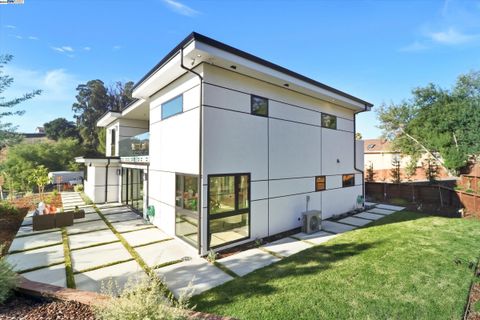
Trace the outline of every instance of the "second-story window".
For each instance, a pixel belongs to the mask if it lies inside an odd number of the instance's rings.
[[[333,115],[322,113],[321,116],[321,126],[325,128],[333,129],[337,129],[337,117]]]
[[[268,99],[266,98],[261,97],[253,95],[251,97],[251,114],[261,116],[268,117]]]
[[[183,95],[180,95],[166,102],[161,105],[162,120],[180,113],[183,111]]]
[[[111,137],[110,152],[110,156],[116,156],[116,131],[117,130],[113,129],[111,131]]]

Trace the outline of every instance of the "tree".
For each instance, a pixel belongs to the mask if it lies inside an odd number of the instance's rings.
[[[412,93],[412,98],[389,106],[384,105],[379,108],[378,116],[381,123],[379,127],[383,130],[383,135],[393,142],[394,149],[418,159],[424,152],[453,173],[457,173],[462,167],[466,165],[469,158],[480,153],[480,96],[480,72],[471,72],[459,77],[455,85],[449,91],[432,84],[414,89]]]
[[[21,140],[21,136],[15,133],[17,127],[11,123],[2,121],[2,118],[12,116],[20,116],[24,114],[25,110],[14,110],[15,107],[21,103],[41,94],[41,90],[35,90],[20,97],[7,100],[3,95],[6,90],[13,84],[14,80],[11,76],[4,74],[4,67],[13,59],[13,55],[0,55],[0,150],[6,146],[17,143]]]
[[[44,127],[46,135],[49,138],[56,141],[60,139],[69,138],[74,138],[79,139],[79,133],[77,128],[74,122],[66,120],[65,118],[58,118],[44,124]]]
[[[401,181],[401,172],[400,167],[401,163],[400,158],[399,156],[394,156],[392,160],[392,168],[390,172],[393,184],[394,183],[400,183]]]
[[[362,140],[362,138],[363,138],[361,133],[360,132],[356,132],[355,135],[355,140]]]
[[[40,194],[41,199],[43,200],[44,189],[47,184],[49,183],[48,171],[47,167],[46,169],[43,165],[41,165],[36,168],[30,170],[29,175],[29,182],[37,187]]]
[[[72,106],[82,139],[88,154],[102,154],[102,146],[99,137],[103,129],[97,127],[96,123],[103,114],[108,111],[118,111],[124,109],[133,99],[131,96],[133,88],[133,82],[129,82],[125,83],[117,82],[107,90],[103,81],[97,79],[89,81],[85,84],[80,84],[77,88],[78,93],[76,97],[77,101]]]
[[[28,191],[32,190],[32,184],[30,176],[33,170],[41,166],[45,167],[48,171],[79,170],[79,164],[75,163],[74,158],[84,154],[84,148],[74,139],[69,138],[60,140],[57,142],[43,142],[34,144],[22,143],[13,146],[9,148],[9,153],[8,157],[0,166],[0,170],[6,179],[5,186],[11,191]]]
[[[407,164],[405,168],[405,175],[407,179],[407,180],[411,180],[412,177],[416,174],[417,168],[417,163],[418,159],[414,158],[411,158],[409,162]]]
[[[366,181],[369,182],[373,182],[375,179],[375,174],[373,166],[373,164],[372,162],[368,168],[367,167],[366,174]]]
[[[432,157],[428,157],[425,161],[424,165],[425,167],[425,174],[430,183],[434,183],[438,174],[438,166],[436,162]]]

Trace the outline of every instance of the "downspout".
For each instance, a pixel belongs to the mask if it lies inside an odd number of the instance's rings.
[[[202,194],[202,159],[203,155],[202,150],[203,137],[202,139],[203,125],[203,107],[202,109],[203,101],[203,78],[200,74],[193,70],[188,68],[184,65],[183,54],[183,46],[180,51],[181,59],[181,68],[195,75],[199,78],[200,82],[199,108],[199,161],[198,165],[199,169],[198,190],[198,204],[197,202],[198,210],[198,234],[197,238],[198,248],[198,254],[201,255],[201,235],[202,217],[201,217],[203,209]]]
[[[354,133],[353,137],[354,163],[354,169],[362,174],[362,195],[365,203],[365,185],[364,172],[363,168],[357,168],[356,158],[357,160],[356,151],[356,115],[363,112],[369,111],[368,107],[366,104],[364,107],[364,110],[358,111],[354,113]]]
[[[105,168],[106,168],[105,179],[105,203],[107,203],[108,197],[108,171],[110,163],[110,158],[107,159],[107,164]]]

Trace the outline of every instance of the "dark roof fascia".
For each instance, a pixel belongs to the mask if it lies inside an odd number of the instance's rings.
[[[360,103],[369,108],[373,107],[373,104],[364,100],[358,98],[339,90],[302,75],[298,73],[246,52],[225,44],[221,42],[198,33],[193,32],[189,35],[171,51],[153,68],[135,84],[134,89],[151,76],[155,71],[163,66],[167,62],[182,48],[192,41],[197,40],[206,44],[246,59],[272,69],[288,75],[300,80],[321,88],[337,94],[341,96]]]
[[[120,112],[122,112],[127,109],[132,105],[138,101],[140,99],[134,98],[132,98],[133,100],[125,106],[122,108]]]

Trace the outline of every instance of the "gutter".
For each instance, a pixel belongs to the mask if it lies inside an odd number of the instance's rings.
[[[200,74],[193,70],[188,68],[184,65],[183,54],[184,47],[183,46],[180,48],[181,62],[181,68],[193,74],[199,78],[200,82],[199,108],[199,161],[198,165],[199,169],[198,190],[198,200],[197,204],[198,208],[198,231],[197,235],[198,247],[198,254],[201,255],[201,247],[202,249],[201,240],[201,233],[203,204],[202,199],[202,176],[203,158],[202,145],[203,141],[202,137],[203,129],[203,78]]]
[[[353,137],[354,163],[354,170],[362,174],[362,195],[365,203],[365,181],[364,172],[363,168],[357,168],[356,159],[357,159],[356,154],[356,115],[360,113],[369,111],[369,105],[365,104],[364,109],[365,110],[358,111],[354,113],[354,133]]]
[[[105,203],[107,203],[108,197],[108,171],[110,163],[110,158],[107,159],[107,160],[105,176]]]

